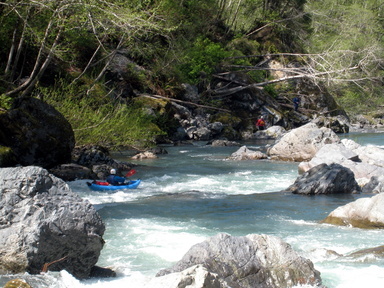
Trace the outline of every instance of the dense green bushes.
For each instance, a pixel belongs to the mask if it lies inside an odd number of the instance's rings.
[[[157,137],[164,134],[155,123],[156,118],[152,116],[139,104],[128,104],[107,94],[103,87],[99,86],[95,87],[92,91],[87,90],[87,85],[70,85],[64,79],[60,79],[54,88],[50,87],[46,88],[40,87],[39,92],[44,95],[44,98],[66,117],[71,124],[74,131],[77,145],[88,144],[98,144],[107,146],[113,149],[119,146],[143,148],[153,146]]]

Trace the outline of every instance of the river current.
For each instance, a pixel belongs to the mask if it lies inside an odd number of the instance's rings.
[[[94,288],[124,287],[142,288],[160,269],[170,267],[184,255],[191,246],[221,232],[237,236],[243,236],[249,234],[265,234],[278,236],[288,243],[301,255],[311,260],[323,279],[323,284],[330,288],[339,288],[384,287],[384,259],[369,255],[361,258],[341,257],[359,250],[383,245],[384,230],[366,230],[349,227],[339,227],[318,223],[337,207],[363,197],[372,197],[372,194],[315,196],[311,197],[279,192],[294,182],[298,175],[297,169],[298,163],[277,162],[268,160],[248,161],[231,161],[226,159],[240,147],[212,147],[199,142],[192,145],[164,147],[169,154],[159,155],[159,159],[139,161],[133,179],[140,178],[142,182],[137,190],[119,191],[115,193],[93,192],[89,190],[84,180],[69,183],[70,187],[83,198],[88,200],[94,205],[105,222],[106,230],[104,237],[106,242],[97,265],[114,269],[118,273],[118,278],[78,281],[66,272],[54,273],[50,272],[42,277],[52,284],[43,287]],[[384,134],[356,134],[352,133],[341,137],[347,137],[363,145],[381,146],[384,142]],[[253,141],[244,143],[250,149],[263,151],[271,143]],[[116,159],[130,162],[130,150],[112,155]],[[2,277],[0,284],[7,279]]]

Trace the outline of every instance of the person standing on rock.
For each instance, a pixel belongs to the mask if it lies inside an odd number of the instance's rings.
[[[263,116],[262,116],[257,120],[256,124],[256,128],[257,126],[258,130],[265,130],[265,126],[266,124]]]
[[[296,96],[298,97],[294,97],[293,100],[294,110],[297,111],[299,106],[301,102],[301,100],[300,96]]]

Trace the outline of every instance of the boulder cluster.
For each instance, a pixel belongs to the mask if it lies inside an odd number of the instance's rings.
[[[340,140],[338,136],[329,128],[318,128],[312,122],[301,127],[294,129],[283,136],[268,151],[270,157],[276,159],[287,159],[286,149],[291,151],[291,160],[300,162],[298,168],[301,174],[296,180],[285,192],[309,195],[344,193],[381,193],[375,196],[363,198],[339,208],[328,215],[322,222],[331,224],[346,225],[362,228],[384,228],[384,205],[382,191],[384,184],[383,180],[384,166],[384,150],[378,147],[370,146],[362,146],[349,139]]]
[[[299,162],[298,169],[300,174],[292,185],[288,187],[283,192],[306,195],[362,193],[369,195],[373,193],[380,193],[378,196],[363,198],[337,209],[322,221],[326,223],[341,225],[348,225],[361,228],[384,228],[384,204],[382,195],[384,184],[384,150],[374,146],[363,146],[349,139],[341,139],[332,129],[324,127],[317,127],[315,121],[276,136],[276,141],[268,150],[264,157],[254,157],[263,154],[259,151],[253,151],[244,146],[230,156],[230,160],[268,159]],[[264,132],[266,134],[271,127]]]

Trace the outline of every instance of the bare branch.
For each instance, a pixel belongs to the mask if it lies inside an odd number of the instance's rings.
[[[150,94],[152,95],[146,94],[141,94],[137,95],[140,96],[150,98],[155,98],[164,99],[171,102],[181,103],[195,106],[199,107],[206,108],[214,110],[222,111],[230,113],[231,111],[226,109],[210,106],[198,104],[196,103],[185,101],[180,100],[166,97],[158,95],[156,95]]]

